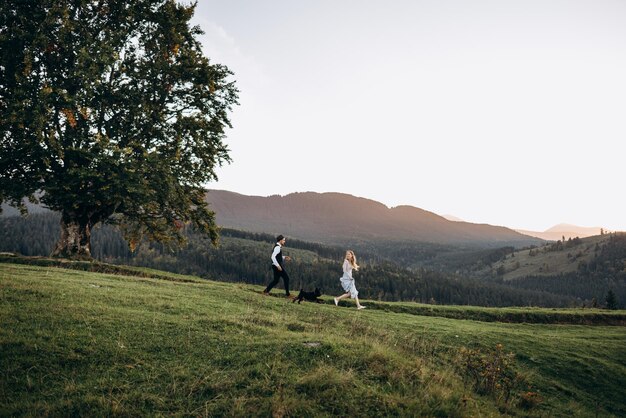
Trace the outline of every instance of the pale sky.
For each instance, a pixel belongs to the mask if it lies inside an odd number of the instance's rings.
[[[398,1],[200,0],[194,21],[207,33],[201,38],[205,53],[213,62],[227,65],[235,74],[241,104],[234,109],[227,141],[234,162],[217,170],[219,181],[206,187],[260,196],[310,191],[347,193],[376,200],[390,206],[411,205],[443,215],[449,214],[471,222],[542,231],[560,222],[626,231],[626,203],[623,144],[626,139],[626,1],[588,0]]]

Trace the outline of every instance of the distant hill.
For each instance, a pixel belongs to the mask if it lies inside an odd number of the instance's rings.
[[[604,260],[600,263],[596,260],[600,251],[609,244],[619,244],[621,249],[626,246],[626,233],[614,233],[581,238],[568,239],[564,242],[549,243],[537,248],[519,250],[505,255],[499,260],[478,273],[483,276],[495,275],[499,269],[500,275],[505,281],[531,276],[538,276],[549,277],[561,274],[575,273],[590,265],[602,264],[592,269],[598,271],[605,266]],[[612,249],[610,260],[610,264],[626,265],[626,255]],[[607,276],[622,272],[621,268],[616,271],[607,271]]]
[[[541,240],[521,234],[505,227],[450,221],[434,213],[413,206],[399,206],[390,208],[379,202],[346,194],[305,192],[289,194],[285,196],[274,195],[269,197],[249,196],[222,190],[208,190],[207,199],[216,214],[217,221],[221,226],[257,232],[279,233],[300,239],[331,244],[378,240],[385,241],[409,241],[452,244],[466,244],[490,247],[497,247],[509,245],[517,247],[542,244]]]
[[[516,229],[516,231],[522,234],[539,238],[550,241],[556,241],[565,239],[566,240],[576,238],[576,237],[583,238],[591,236],[600,235],[603,228],[599,227],[584,227],[568,224],[559,224],[542,232],[524,230]]]

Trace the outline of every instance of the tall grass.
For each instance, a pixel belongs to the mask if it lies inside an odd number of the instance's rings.
[[[0,263],[0,415],[5,416],[106,416],[170,415],[183,416],[499,416],[625,416],[626,403],[621,395],[626,381],[625,327],[499,323],[406,314],[375,309],[357,311],[350,305],[339,307],[306,303],[299,305],[279,297],[263,297],[257,287],[176,277],[176,281]],[[498,344],[515,355],[510,368],[524,379],[506,402],[493,393],[477,390],[462,367],[461,350],[469,349],[488,353]],[[540,402],[523,402],[528,393],[540,393]]]

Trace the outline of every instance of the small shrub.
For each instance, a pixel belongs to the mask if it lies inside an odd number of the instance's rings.
[[[462,347],[460,353],[460,365],[464,373],[471,383],[475,391],[480,394],[492,396],[508,405],[508,403],[515,389],[519,387],[523,380],[521,376],[514,370],[514,365],[515,355],[512,353],[505,353],[502,344],[497,344],[494,350],[489,352],[484,352],[479,349],[470,349]]]
[[[541,396],[537,392],[527,391],[520,394],[519,402],[519,406],[524,409],[529,410],[534,408],[538,406],[543,400]]]

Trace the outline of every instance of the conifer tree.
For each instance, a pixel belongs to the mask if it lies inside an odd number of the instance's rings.
[[[616,296],[612,289],[611,289],[607,292],[606,301],[606,305],[607,309],[613,310],[617,309],[617,301]]]

